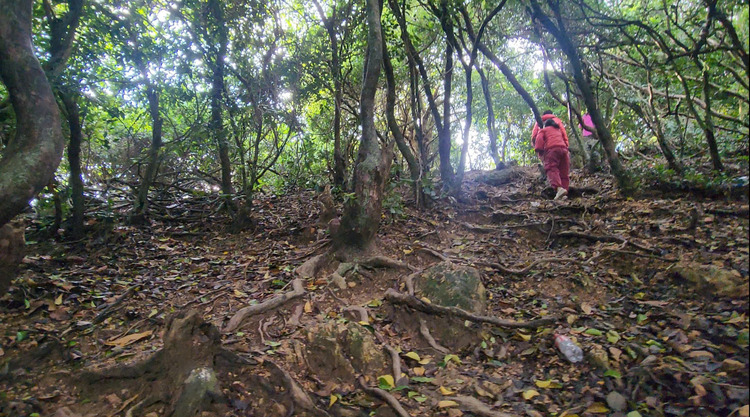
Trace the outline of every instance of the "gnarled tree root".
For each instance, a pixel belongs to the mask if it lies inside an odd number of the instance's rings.
[[[375,256],[356,262],[360,265],[371,268],[390,268],[399,269],[397,268],[405,269],[410,271],[414,271],[416,269],[410,265],[392,258],[387,257],[383,256]]]
[[[410,417],[410,415],[403,407],[395,397],[386,391],[381,389],[368,386],[366,382],[363,377],[359,377],[358,381],[362,388],[367,394],[375,397],[380,399],[388,404],[394,411],[399,417]]]
[[[428,303],[414,296],[400,293],[392,289],[388,289],[385,295],[385,299],[394,304],[402,304],[422,312],[442,316],[452,316],[479,323],[487,323],[498,327],[507,328],[535,328],[551,324],[557,321],[557,317],[550,317],[524,322],[505,320],[494,317],[476,315],[455,307],[446,307]]]
[[[507,274],[515,274],[520,275],[528,273],[531,269],[537,265],[546,263],[557,262],[577,262],[577,259],[567,258],[542,258],[534,261],[527,266],[521,269],[512,269],[497,263],[491,263],[477,262],[476,265],[488,266],[495,269]]]
[[[194,311],[179,313],[170,318],[164,337],[164,347],[148,358],[134,364],[119,366],[102,370],[82,372],[78,378],[84,385],[84,389],[97,387],[101,382],[117,379],[143,379],[149,388],[149,395],[143,400],[133,406],[128,412],[132,415],[140,414],[141,410],[156,402],[169,402],[165,416],[185,415],[185,410],[196,411],[202,407],[203,403],[220,395],[216,387],[215,375],[212,379],[212,384],[196,384],[196,378],[190,379],[197,372],[203,372],[214,376],[212,368],[216,357],[221,356],[222,348],[218,329],[205,321]]]
[[[449,350],[438,343],[431,334],[424,319],[420,318],[420,333],[431,347],[438,352],[442,354],[445,354],[449,353]]]
[[[247,317],[269,311],[282,305],[305,294],[305,291],[302,279],[297,278],[292,281],[292,291],[290,291],[267,300],[259,304],[248,306],[241,309],[233,316],[223,330],[224,334],[233,331],[238,328]]]
[[[328,416],[329,414],[315,406],[314,402],[304,390],[289,373],[280,366],[274,362],[267,359],[263,361],[263,366],[271,372],[276,377],[282,380],[295,407],[298,407],[304,410],[312,412],[318,415]]]

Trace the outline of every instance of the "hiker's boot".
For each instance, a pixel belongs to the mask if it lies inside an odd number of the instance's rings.
[[[568,192],[565,188],[559,187],[557,188],[557,192],[554,198],[554,200],[559,200],[566,196],[568,193]]]

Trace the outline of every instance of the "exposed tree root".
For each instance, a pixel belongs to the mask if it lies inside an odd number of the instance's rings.
[[[516,417],[514,416],[503,412],[493,411],[485,404],[473,397],[463,396],[457,396],[452,399],[459,404],[459,408],[463,411],[465,411],[477,416],[484,417]]]
[[[546,263],[555,262],[577,262],[577,259],[567,258],[542,258],[534,261],[527,266],[521,269],[514,269],[506,267],[498,263],[494,263],[476,262],[477,265],[488,266],[507,274],[516,274],[520,275],[528,273],[531,269],[537,265]]]
[[[442,261],[447,261],[448,257],[437,251],[427,247],[420,247],[416,249],[416,250],[424,252],[435,257],[436,257]]]
[[[302,279],[297,278],[292,281],[293,290],[277,296],[258,304],[245,307],[241,309],[232,317],[223,330],[224,334],[233,331],[238,328],[245,319],[250,316],[268,311],[278,307],[305,294],[305,291]]]
[[[153,404],[163,401],[163,398],[156,396],[150,396],[140,401],[128,409],[124,417],[133,417],[142,415],[142,411],[147,407]],[[125,402],[128,404],[123,404],[123,409],[138,397],[135,396]],[[120,413],[116,413],[111,416],[119,414]]]
[[[497,227],[493,227],[476,225],[466,222],[462,222],[461,225],[467,229],[474,232],[485,233],[489,233],[496,232],[501,229]]]
[[[432,348],[440,353],[445,354],[449,353],[449,350],[437,343],[437,342],[431,334],[424,319],[420,318],[420,333]]]
[[[362,322],[369,323],[369,315],[367,311],[364,307],[358,306],[350,306],[345,308],[344,307],[343,311],[350,312],[354,312],[359,314],[359,321]]]
[[[164,337],[164,347],[145,360],[132,364],[116,366],[105,370],[82,372],[79,377],[86,390],[115,379],[135,379],[142,378],[148,385],[148,396],[128,410],[128,415],[140,415],[145,408],[156,402],[169,403],[165,416],[179,416],[196,411],[202,407],[202,402],[211,399],[220,394],[216,387],[215,376],[212,366],[222,351],[219,331],[212,324],[205,322],[194,310],[184,313],[180,313],[170,318]],[[178,392],[183,393],[175,400],[170,400]]]
[[[315,412],[321,415],[329,415],[325,411],[318,409],[310,397],[291,375],[276,363],[266,359],[263,363],[264,367],[277,377],[283,381],[294,405],[304,410]]]
[[[409,270],[414,272],[415,268],[410,265],[400,261],[388,257],[382,256],[376,256],[360,261],[357,263],[363,266],[373,268],[392,268],[396,269],[400,268]]]
[[[326,265],[331,261],[331,256],[328,252],[314,256],[306,261],[301,265],[295,269],[295,273],[297,273],[300,277],[305,278],[309,278],[313,277]]]
[[[384,341],[380,341],[384,344],[384,347],[389,354],[391,358],[392,362],[392,371],[394,379],[398,386],[398,382],[401,377],[402,372],[401,365],[401,359],[399,353],[392,347],[384,343]]]
[[[481,316],[476,315],[455,307],[446,307],[428,303],[411,295],[400,293],[392,289],[388,289],[385,295],[385,299],[392,303],[405,305],[414,309],[425,313],[443,316],[453,316],[479,323],[486,323],[505,328],[536,328],[551,324],[557,321],[557,317],[549,317],[525,322],[521,322],[499,319],[495,317]]]
[[[358,380],[359,383],[362,387],[365,392],[370,395],[378,398],[387,403],[399,417],[411,417],[410,415],[403,407],[395,397],[386,391],[378,388],[369,387],[363,377],[359,377]]]
[[[608,235],[600,236],[587,234],[578,232],[568,231],[560,232],[555,235],[557,237],[561,237],[580,238],[587,239],[592,241],[605,242],[612,242],[632,245],[634,247],[642,250],[648,252],[658,254],[659,252],[658,250],[644,246],[618,236]]]

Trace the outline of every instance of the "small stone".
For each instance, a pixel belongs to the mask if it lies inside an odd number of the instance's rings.
[[[623,395],[616,391],[612,391],[607,395],[606,400],[610,408],[616,411],[623,411],[627,409],[627,400]]]
[[[115,394],[110,394],[105,397],[106,399],[113,408],[117,408],[122,404],[122,400]]]

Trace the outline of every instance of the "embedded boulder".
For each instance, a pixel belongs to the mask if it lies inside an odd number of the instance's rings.
[[[748,279],[742,277],[739,272],[722,269],[712,265],[704,265],[692,262],[685,262],[675,265],[672,269],[673,273],[696,287],[697,290],[707,292],[711,294],[733,298],[743,297],[747,295]]]
[[[442,262],[426,270],[414,279],[415,295],[421,298],[426,298],[432,303],[446,307],[456,307],[471,313],[479,315],[486,315],[487,303],[486,289],[482,283],[479,271],[471,267],[455,265],[449,262]],[[451,317],[445,318],[419,313],[419,317],[424,319],[431,334],[440,344],[454,351],[460,351],[480,341],[480,335],[476,325],[467,326],[464,320]]]
[[[346,324],[333,322],[327,322],[309,329],[306,335],[307,341],[305,349],[306,362],[313,373],[322,379],[337,380],[342,383],[351,383],[358,374],[368,375],[374,377],[387,373],[388,361],[383,349],[377,344],[370,331],[361,325],[351,322]]]

